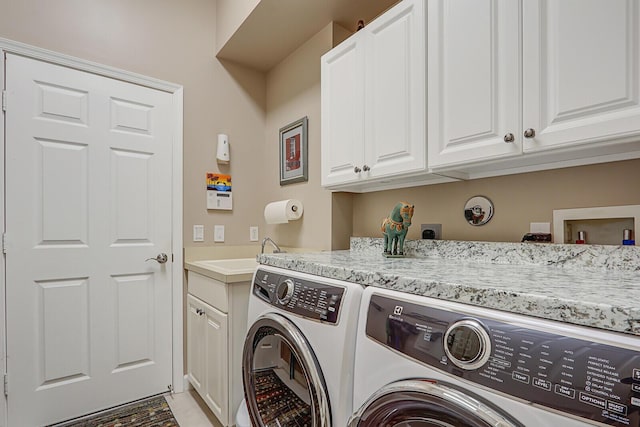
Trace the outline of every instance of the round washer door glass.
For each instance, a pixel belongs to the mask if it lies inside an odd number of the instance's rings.
[[[523,425],[497,409],[477,396],[446,383],[426,380],[406,380],[393,383],[384,387],[369,398],[350,420],[349,427],[459,427],[523,427]]]
[[[285,317],[274,313],[267,313],[254,322],[248,332],[243,352],[243,382],[247,407],[252,424],[257,427],[331,427],[330,405],[324,378],[314,354],[307,340],[297,327]]]

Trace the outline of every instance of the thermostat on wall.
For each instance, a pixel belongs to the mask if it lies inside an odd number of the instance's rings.
[[[207,209],[232,210],[232,192],[223,191],[207,190]]]
[[[231,176],[226,174],[211,173],[207,173],[206,177],[207,181],[207,209],[232,210],[232,195]]]

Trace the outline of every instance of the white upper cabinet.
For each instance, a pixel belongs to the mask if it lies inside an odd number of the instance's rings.
[[[422,171],[426,168],[425,51],[425,21],[423,0],[413,1],[405,0],[385,15],[369,24],[365,29],[367,38],[365,57],[365,155],[363,169],[368,165],[370,177],[387,176],[401,172]]]
[[[321,155],[322,173],[322,185],[326,186],[357,181],[360,177],[354,170],[361,169],[364,162],[364,115],[365,111],[364,98],[364,32],[360,31],[323,56],[321,64],[322,83],[321,90],[321,123],[322,145]]]
[[[469,176],[498,175],[511,168],[513,172],[638,157],[640,130],[639,88],[640,84],[640,22],[638,0],[472,0],[428,0],[428,124],[429,166],[439,172],[450,170],[470,172]]]
[[[404,0],[392,8],[322,57],[322,185],[331,188],[355,190],[353,185],[362,185],[387,177],[403,177],[426,172],[426,149],[425,6],[423,0]]]
[[[638,0],[592,0],[532,1],[524,1],[523,64],[523,127],[535,131],[535,136],[524,139],[524,152],[530,152],[617,139],[638,137],[640,133],[640,106],[639,102],[640,68],[640,9]]]
[[[520,2],[511,0],[428,0],[428,100],[429,122],[428,128],[429,164],[433,168],[516,155],[522,153],[522,139],[520,131],[521,88],[520,53]]]

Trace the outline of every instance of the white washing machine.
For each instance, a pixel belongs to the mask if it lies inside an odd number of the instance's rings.
[[[291,427],[295,426],[322,427],[344,427],[353,412],[352,403],[353,375],[356,329],[363,286],[267,266],[260,266],[254,275],[248,310],[248,331],[243,352],[243,380],[245,399],[238,412],[235,423],[240,427],[250,424],[256,427]]]
[[[388,290],[367,287],[363,294],[356,349],[354,387],[354,414],[348,423],[348,427],[488,427],[537,427],[640,426],[640,337],[614,333],[522,316]]]

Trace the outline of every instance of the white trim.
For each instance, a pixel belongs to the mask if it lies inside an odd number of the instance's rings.
[[[7,39],[0,37],[0,50],[31,58],[40,60],[67,67],[89,72],[95,74],[120,80],[148,87],[175,94],[182,89],[181,85],[161,80],[124,70],[79,58]]]
[[[182,233],[183,227],[183,89],[181,87],[173,93],[174,122],[173,131],[173,165],[172,169],[173,183],[172,193],[173,197],[172,228],[173,233],[172,244],[173,264],[172,273],[173,293],[172,297],[173,305],[172,315],[173,361],[173,376],[172,380],[175,393],[184,391],[183,380],[184,373],[183,358],[184,345],[183,330],[183,283],[184,279],[183,256],[183,237]]]
[[[131,83],[171,93],[173,106],[173,141],[172,192],[173,198],[172,221],[172,251],[173,255],[172,296],[172,384],[175,393],[184,391],[183,344],[183,284],[184,280],[183,261],[182,213],[183,189],[183,87],[180,85],[82,59],[3,38],[0,38],[0,81],[4,88],[5,53],[11,53]],[[5,285],[5,260],[3,256],[0,273],[0,336],[1,342],[0,357],[2,369],[6,373],[6,360]],[[4,187],[4,154],[5,140],[4,116],[0,123],[0,192]],[[7,426],[7,397],[0,399],[0,427]],[[4,207],[0,212],[0,220],[4,228]],[[4,192],[1,200],[4,206]]]
[[[626,205],[622,206],[612,206],[585,208],[563,209],[553,210],[553,237],[554,243],[565,243],[565,221],[576,220],[604,219],[627,218],[633,218],[634,222],[634,229],[636,233],[640,230],[640,205]]]
[[[6,272],[6,254],[2,254],[2,259],[0,263],[0,366],[2,377],[6,374],[7,370],[6,349],[6,304],[5,300]],[[4,157],[5,149],[5,112],[0,110],[0,187],[2,207],[0,209],[0,227],[4,236],[5,230],[5,196],[4,192],[5,186],[5,161]],[[4,427],[8,424],[7,399],[7,395],[0,399],[0,426]],[[4,52],[0,52],[0,89],[4,91],[5,87],[5,57]]]

